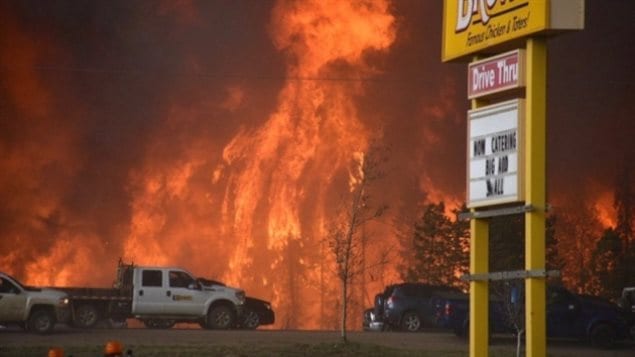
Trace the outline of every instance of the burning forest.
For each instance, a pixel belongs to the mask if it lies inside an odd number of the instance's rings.
[[[358,230],[366,242],[363,258],[369,268],[353,282],[351,326],[360,327],[361,312],[384,285],[403,280],[414,259],[409,255],[416,224],[428,203],[441,203],[449,225],[465,199],[466,99],[464,64],[440,64],[441,4],[415,0],[206,1],[146,2],[2,2],[0,11],[0,269],[32,285],[103,286],[111,284],[119,257],[138,264],[182,266],[197,274],[244,288],[248,294],[270,300],[278,313],[277,328],[337,329],[338,285],[334,259],[325,240],[328,228],[355,186],[362,159],[378,142],[384,149],[383,177],[367,189],[374,202],[388,207],[384,214]],[[548,195],[554,217],[552,261],[563,271],[563,283],[580,291],[603,292],[598,263],[622,261],[633,248],[634,147],[632,143],[635,74],[628,61],[635,47],[625,42],[616,47],[599,40],[613,33],[633,35],[633,21],[611,21],[599,5],[590,4],[588,30],[550,41]],[[597,251],[608,231],[615,232],[621,249]],[[593,66],[572,61],[572,52],[606,52],[591,59]],[[620,1],[610,12],[618,16],[630,13]],[[613,36],[614,41],[633,41]]]

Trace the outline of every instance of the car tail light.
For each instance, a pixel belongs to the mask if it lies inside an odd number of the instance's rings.
[[[396,302],[397,301],[397,297],[393,295],[391,295],[387,300],[387,306],[389,307],[393,307],[393,306]]]
[[[444,312],[446,316],[450,316],[451,315],[453,311],[452,306],[450,303],[446,303],[444,307]]]

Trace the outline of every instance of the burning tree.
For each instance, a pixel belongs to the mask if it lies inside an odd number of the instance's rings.
[[[331,252],[335,258],[336,266],[336,274],[340,282],[341,288],[341,336],[343,341],[347,342],[347,330],[346,326],[350,295],[349,290],[355,278],[365,273],[365,269],[369,266],[365,263],[365,247],[368,241],[368,235],[359,231],[362,226],[372,220],[379,218],[387,207],[383,205],[373,207],[370,200],[369,189],[370,183],[384,176],[379,167],[381,163],[385,158],[380,154],[386,151],[372,148],[366,152],[356,155],[355,165],[356,169],[351,172],[349,181],[350,196],[343,200],[342,208],[332,221],[328,230],[326,239]]]
[[[625,168],[617,175],[614,194],[613,207],[616,213],[616,221],[614,226],[605,229],[596,244],[591,261],[597,288],[596,293],[609,299],[613,299],[620,295],[623,288],[635,284],[635,266],[632,262],[635,257],[635,252],[633,228],[635,209],[633,203],[634,196],[629,169]]]
[[[423,212],[420,219],[415,223],[411,241],[408,249],[414,255],[412,263],[408,267],[403,267],[402,278],[407,281],[417,281],[440,285],[449,285],[460,286],[462,281],[457,277],[468,272],[469,258],[467,251],[469,235],[469,223],[458,219],[459,208],[454,210],[455,220],[451,220],[445,213],[445,203],[443,201],[436,203],[426,203],[423,207]],[[460,210],[465,210],[464,205]]]

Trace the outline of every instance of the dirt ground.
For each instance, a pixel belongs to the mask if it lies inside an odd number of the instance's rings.
[[[108,340],[117,340],[125,346],[143,345],[148,346],[171,346],[175,347],[187,345],[243,345],[262,346],[298,344],[339,343],[341,334],[337,331],[304,331],[270,330],[243,331],[239,330],[219,331],[185,328],[175,328],[167,330],[154,330],[142,328],[112,329],[97,329],[85,330],[60,327],[53,334],[42,336],[27,333],[17,328],[0,328],[0,357],[2,352],[26,346],[40,346],[44,347],[61,346],[66,348],[84,346],[103,346]],[[387,332],[364,332],[356,331],[348,333],[348,340],[365,344],[382,345],[398,349],[428,351],[452,351],[467,355],[468,347],[467,342],[445,331],[430,330],[419,333]],[[606,356],[624,357],[635,356],[635,343],[629,341],[622,344],[616,350],[600,351],[578,341],[550,341],[548,345],[548,356],[573,356],[577,357]],[[515,349],[513,337],[497,336],[493,338],[491,348],[505,355],[513,356]]]

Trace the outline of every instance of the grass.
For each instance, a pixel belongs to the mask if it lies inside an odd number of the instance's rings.
[[[125,346],[124,349],[130,348],[133,352],[133,356],[172,356],[176,357],[187,356],[216,356],[229,357],[274,356],[278,357],[321,356],[348,357],[360,356],[379,357],[430,357],[434,356],[443,357],[450,357],[465,356],[462,352],[453,351],[441,352],[437,351],[429,352],[398,349],[368,344],[350,342],[345,344],[343,343],[297,344],[285,346],[208,346],[184,345],[178,346]],[[49,348],[22,346],[13,348],[0,347],[0,356],[46,356]],[[68,347],[64,352],[66,357],[103,356],[103,346]]]
[[[329,343],[278,345],[274,346],[252,345],[180,345],[162,346],[136,345],[124,346],[124,351],[129,348],[135,357],[143,356],[147,357],[168,356],[173,357],[196,356],[243,357],[261,356],[268,357],[306,357],[315,356],[354,357],[358,356],[371,357],[451,357],[468,356],[467,352],[454,350],[450,351],[430,351],[399,349],[364,343],[348,342],[350,343]],[[39,357],[48,355],[48,348],[41,346],[24,346],[10,347],[0,346],[0,356],[5,357],[19,356],[24,357]],[[64,348],[65,357],[90,357],[103,356],[103,345],[95,346],[86,345]],[[515,349],[511,346],[491,346],[489,356],[494,357],[506,357],[515,356]],[[558,354],[548,353],[549,357],[572,356],[571,353]]]

